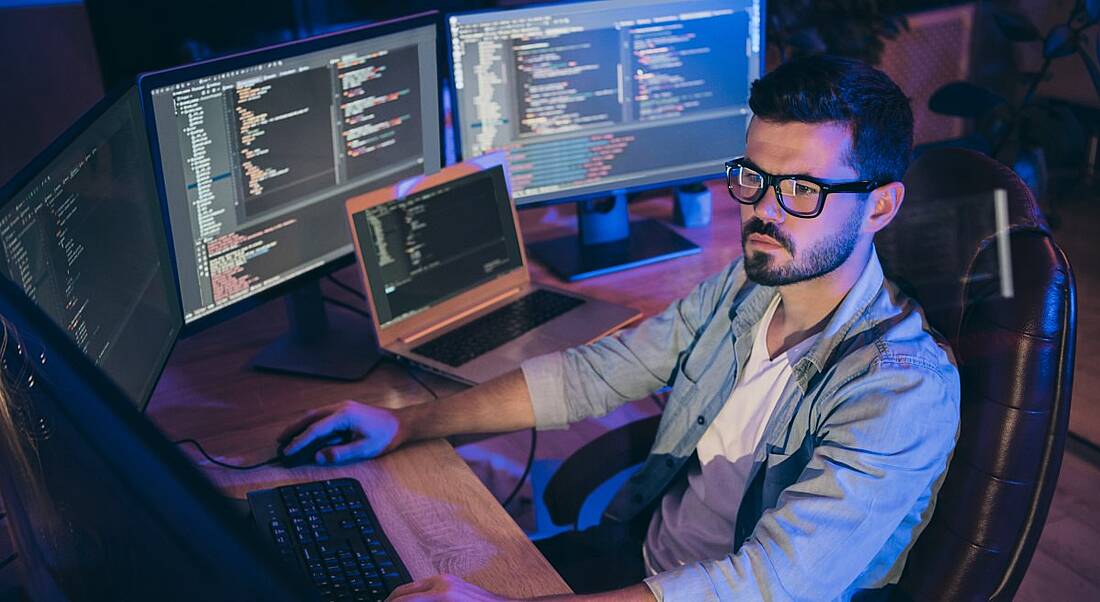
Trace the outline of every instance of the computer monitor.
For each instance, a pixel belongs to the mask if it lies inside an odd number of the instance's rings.
[[[750,85],[763,72],[763,0],[611,0],[552,4],[527,8],[452,15],[447,18],[456,133],[463,158],[501,149],[510,157],[516,203],[520,208],[578,200],[581,242],[589,245],[583,252],[573,238],[528,245],[531,252],[563,277],[577,279],[695,251],[699,248],[651,221],[628,227],[624,193],[719,176],[725,161],[743,152],[750,113],[747,102]],[[612,203],[601,199],[619,197]]]
[[[144,408],[182,326],[182,322],[161,209],[156,190],[145,125],[137,92],[133,89],[100,102],[0,191],[0,274],[18,286],[35,303],[123,390],[132,404]]]
[[[430,12],[141,76],[139,82],[152,130],[159,177],[166,201],[186,332],[191,332],[291,290],[291,333],[257,358],[261,367],[353,379],[366,374],[375,358],[368,321],[347,312],[324,313],[317,278],[353,261],[351,239],[343,214],[343,202],[351,196],[441,168],[442,157],[439,70],[441,23],[437,13]]]
[[[25,594],[33,600],[315,600],[315,595],[259,539],[250,524],[130,402],[129,395],[83,354],[68,331],[62,329],[14,283],[0,278],[0,335],[4,384],[0,398],[0,491],[22,569]]]

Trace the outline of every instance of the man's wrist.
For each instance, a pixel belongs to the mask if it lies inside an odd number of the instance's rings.
[[[430,402],[399,408],[394,411],[398,421],[398,434],[399,444],[408,443],[430,437],[426,433],[425,435],[423,425],[426,423],[424,418],[427,408],[433,404]]]

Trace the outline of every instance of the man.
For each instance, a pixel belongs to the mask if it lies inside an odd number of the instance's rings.
[[[349,402],[308,416],[290,451],[334,429],[353,429],[361,439],[318,455],[321,462],[376,456],[411,440],[466,433],[561,427],[668,386],[672,388],[649,459],[611,503],[599,528],[541,547],[567,580],[579,591],[621,587],[590,599],[643,600],[833,599],[887,592],[901,573],[909,548],[926,525],[956,437],[959,417],[959,377],[946,349],[937,344],[918,307],[883,278],[872,237],[892,221],[904,198],[902,179],[911,150],[912,116],[906,97],[886,75],[857,61],[815,56],[788,63],[754,83],[749,103],[753,112],[744,157],[727,163],[728,189],[741,210],[743,258],[652,319],[593,344],[530,360],[518,371],[438,402],[392,411]],[[392,599],[499,599],[454,577],[435,577],[398,588]]]

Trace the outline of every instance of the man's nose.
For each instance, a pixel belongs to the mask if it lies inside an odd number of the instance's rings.
[[[778,202],[774,187],[769,186],[762,197],[753,207],[754,211],[754,215],[762,220],[772,222],[783,222],[785,214]]]

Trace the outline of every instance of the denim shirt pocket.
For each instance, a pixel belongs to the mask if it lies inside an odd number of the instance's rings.
[[[734,360],[733,343],[727,329],[712,327],[702,331],[692,344],[680,357],[678,370],[681,376],[695,385],[702,385],[704,380],[716,379],[721,380],[728,371],[728,365],[723,369],[715,369],[726,364],[732,364]]]
[[[778,446],[770,446],[767,454],[762,492],[762,510],[774,508],[782,491],[797,482],[812,456],[814,447],[812,435],[807,434],[800,445],[789,452]]]

